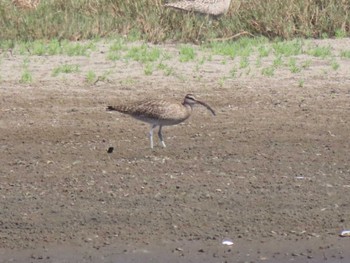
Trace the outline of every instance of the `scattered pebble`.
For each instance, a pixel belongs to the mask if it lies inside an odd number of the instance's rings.
[[[114,151],[114,147],[109,147],[107,151],[107,153],[112,153]]]

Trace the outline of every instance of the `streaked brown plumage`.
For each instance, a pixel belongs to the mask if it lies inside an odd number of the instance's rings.
[[[150,134],[150,140],[151,148],[153,148],[153,129],[159,126],[158,136],[160,140],[163,147],[165,147],[165,145],[162,134],[162,127],[167,126],[179,124],[189,118],[192,112],[192,107],[196,104],[202,105],[212,112],[213,116],[215,113],[211,107],[205,103],[194,98],[194,96],[190,94],[187,94],[184,99],[183,103],[177,103],[164,100],[151,99],[139,101],[128,105],[108,106],[107,109],[109,111],[117,111],[122,113],[127,114],[137,119],[147,123],[151,124]]]
[[[210,15],[217,16],[221,15],[227,12],[229,8],[231,1],[232,0],[183,0],[175,2],[167,3],[163,6],[183,10],[197,12]]]
[[[40,0],[12,0],[12,2],[15,6],[25,9],[36,9],[40,2]]]

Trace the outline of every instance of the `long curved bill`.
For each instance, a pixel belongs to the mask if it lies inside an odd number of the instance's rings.
[[[214,110],[207,104],[201,101],[197,100],[195,101],[199,104],[200,104],[205,107],[215,116],[216,116],[216,114]]]

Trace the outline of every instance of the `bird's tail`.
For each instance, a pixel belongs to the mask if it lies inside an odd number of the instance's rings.
[[[116,111],[116,108],[113,106],[107,106],[106,110],[109,111]]]
[[[106,110],[109,111],[117,111],[123,113],[127,113],[129,109],[128,107],[123,105],[118,105],[120,106],[107,106]]]

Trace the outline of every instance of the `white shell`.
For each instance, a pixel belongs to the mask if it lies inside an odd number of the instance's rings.
[[[230,246],[234,244],[232,240],[228,239],[224,239],[222,242],[223,246],[224,245]]]
[[[345,230],[341,232],[340,235],[342,237],[350,237],[350,230]]]

